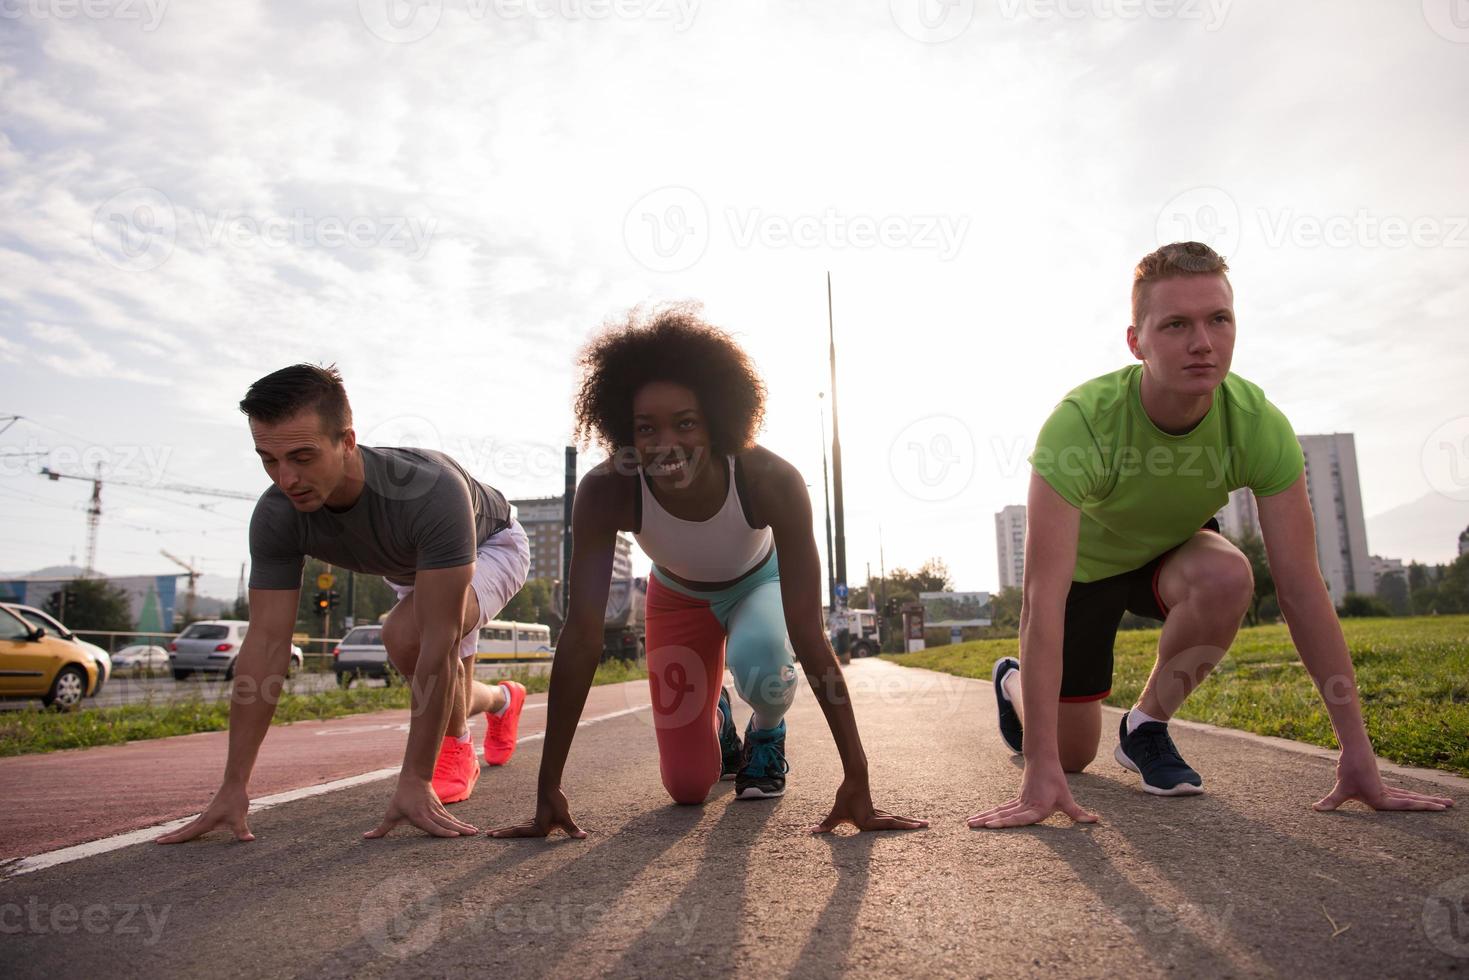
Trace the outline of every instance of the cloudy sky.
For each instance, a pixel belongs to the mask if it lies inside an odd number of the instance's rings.
[[[0,570],[21,570],[85,557],[85,483],[40,479],[39,464],[79,473],[95,464],[120,483],[106,488],[98,567],[112,573],[170,570],[161,547],[233,581],[244,558],[248,501],[160,492],[159,482],[258,492],[265,484],[235,404],[250,380],[294,360],[337,362],[346,376],[364,443],[438,445],[512,496],[558,493],[577,348],[598,325],[637,304],[695,297],[755,355],[772,392],[765,444],[797,464],[820,493],[822,391],[827,390],[825,273],[833,276],[851,580],[877,569],[880,526],[888,568],[943,556],[961,588],[995,587],[994,510],[1023,500],[1030,440],[1055,401],[1078,382],[1123,365],[1131,265],[1162,241],[1210,239],[1231,259],[1240,325],[1235,371],[1260,384],[1302,432],[1355,432],[1368,517],[1401,508],[1394,540],[1368,539],[1373,551],[1445,561],[1469,505],[1466,313],[1469,309],[1468,18],[1459,0],[1357,4],[1236,0],[895,0],[869,3],[664,0],[309,0],[284,1],[4,0],[0,9],[0,416],[23,415],[0,434]]]

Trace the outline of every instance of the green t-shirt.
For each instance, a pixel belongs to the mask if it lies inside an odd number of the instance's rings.
[[[1289,488],[1304,471],[1304,458],[1290,423],[1257,386],[1231,373],[1216,390],[1209,412],[1190,432],[1174,436],[1160,430],[1145,413],[1140,400],[1141,365],[1134,365],[1088,381],[1067,394],[1043,426],[1030,461],[1034,469],[1066,500],[1082,510],[1074,581],[1089,582],[1130,571],[1185,541],[1227,502],[1230,491],[1247,486],[1259,497],[1274,494]]]

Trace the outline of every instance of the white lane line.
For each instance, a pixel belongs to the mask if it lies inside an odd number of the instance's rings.
[[[137,830],[127,832],[110,837],[18,859],[7,865],[0,864],[0,881],[106,853],[136,844],[149,842],[157,837],[183,827],[198,816],[192,815]],[[254,813],[283,804],[358,786],[395,776],[402,770],[399,765],[321,784],[262,797],[252,801],[248,812]],[[636,713],[651,708],[649,703],[608,713],[580,721],[579,728]],[[517,745],[544,740],[544,731],[517,738]]]

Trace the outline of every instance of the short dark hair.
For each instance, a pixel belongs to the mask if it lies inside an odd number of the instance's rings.
[[[712,452],[722,455],[732,455],[750,447],[764,420],[766,389],[751,360],[730,335],[704,321],[699,303],[688,302],[630,311],[623,320],[611,322],[581,350],[579,360],[583,377],[575,400],[576,438],[583,445],[595,437],[610,454],[634,444],[632,406],[635,393],[648,383],[662,380],[682,385],[693,391],[710,430]]]
[[[1207,244],[1191,241],[1167,244],[1143,257],[1135,267],[1132,295],[1133,325],[1140,328],[1144,305],[1143,301],[1145,285],[1165,279],[1193,275],[1221,275],[1228,282],[1228,266],[1226,260]]]
[[[323,366],[301,363],[271,373],[253,383],[239,404],[240,410],[252,420],[272,424],[286,420],[307,409],[315,410],[321,419],[323,430],[337,443],[352,425],[352,414],[341,375],[335,365]]]

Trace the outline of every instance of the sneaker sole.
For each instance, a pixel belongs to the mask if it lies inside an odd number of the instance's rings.
[[[1169,797],[1189,795],[1198,795],[1204,792],[1203,787],[1187,783],[1181,783],[1170,789],[1164,789],[1152,786],[1142,779],[1142,788],[1148,793],[1153,795]],[[1142,776],[1140,770],[1123,751],[1120,745],[1114,749],[1114,758],[1122,767]]]
[[[737,773],[729,773],[727,774],[722,774],[719,781],[735,781]]]
[[[1002,702],[998,677],[1001,666],[1009,666],[1007,661],[997,661],[992,670],[992,682],[994,686],[997,700],[997,728],[998,726],[998,714],[1001,709]],[[1011,744],[1001,728],[1000,733],[1003,744],[1014,754],[1023,754],[1022,748]]]
[[[736,799],[763,799],[779,797],[784,795],[785,790],[784,788],[774,791],[768,791],[755,787],[748,787],[743,790],[737,792]]]

